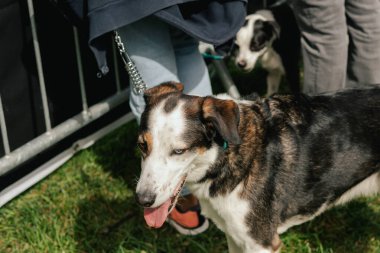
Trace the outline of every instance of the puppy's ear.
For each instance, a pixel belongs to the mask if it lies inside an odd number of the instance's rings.
[[[166,94],[173,93],[180,93],[183,91],[184,87],[182,83],[174,82],[167,82],[151,88],[145,91],[144,94],[144,99],[146,103],[147,104],[151,103],[152,100]]]
[[[238,132],[239,118],[239,109],[237,105],[234,101],[230,100],[224,100],[218,99],[211,97],[206,97],[203,102],[202,107],[202,111],[204,120],[208,123],[221,135],[223,139],[227,141],[228,143],[236,145],[242,143]]]
[[[280,29],[281,31],[279,24],[275,21],[267,21],[266,23],[268,24],[269,28],[271,31],[274,37],[274,39],[278,39],[280,36]]]

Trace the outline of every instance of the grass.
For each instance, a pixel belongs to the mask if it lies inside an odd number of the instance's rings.
[[[110,134],[91,147],[79,153],[57,171],[41,182],[0,209],[0,253],[23,252],[66,252],[159,253],[163,252],[174,253],[220,253],[227,252],[227,245],[224,235],[213,224],[207,232],[197,236],[182,236],[167,225],[158,230],[148,229],[145,224],[141,208],[136,205],[134,198],[134,190],[139,172],[139,155],[135,147],[137,126],[135,122],[131,122]],[[297,253],[317,252],[322,253],[338,252],[351,253],[380,253],[380,197],[373,197],[352,202],[348,205],[330,210],[311,222],[290,229],[282,238],[284,245],[282,252]]]

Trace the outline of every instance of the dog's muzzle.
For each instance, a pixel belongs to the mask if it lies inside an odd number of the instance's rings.
[[[149,192],[137,193],[136,192],[136,196],[138,203],[144,207],[144,217],[147,225],[151,227],[158,228],[162,226],[166,219],[169,214],[175,206],[181,191],[184,185],[186,180],[186,175],[180,181],[174,191],[171,197],[158,207],[152,208],[151,207],[154,203],[156,199],[156,195]]]

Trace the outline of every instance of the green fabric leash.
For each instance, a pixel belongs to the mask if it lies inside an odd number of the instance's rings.
[[[218,60],[223,60],[224,58],[223,56],[219,55],[212,54],[206,53],[202,53],[203,58],[207,59]]]

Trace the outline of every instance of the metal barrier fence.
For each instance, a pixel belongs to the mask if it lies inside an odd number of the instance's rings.
[[[38,36],[33,0],[27,0],[28,17],[30,24],[38,79],[39,83],[40,95],[42,107],[45,132],[12,151],[9,139],[7,128],[7,120],[4,114],[2,98],[8,94],[0,94],[0,124],[2,144],[4,152],[4,156],[0,158],[0,179],[5,176],[19,166],[27,163],[38,155],[105,115],[128,100],[128,87],[123,89],[122,88],[119,70],[123,66],[119,66],[119,56],[115,44],[112,42],[112,52],[111,59],[115,76],[114,83],[116,92],[102,101],[89,106],[83,67],[85,66],[82,59],[82,52],[79,40],[78,30],[74,27],[72,28],[78,77],[78,81],[80,88],[81,112],[55,126],[52,123],[45,82],[43,59],[41,55],[40,44]],[[72,157],[77,152],[92,145],[95,141],[120,126],[130,121],[134,118],[131,113],[127,113],[122,117],[113,119],[113,122],[87,137],[83,139],[77,140],[67,149],[61,152],[19,179],[4,188],[0,188],[0,207],[47,176]],[[216,60],[212,60],[209,69],[211,75],[217,75],[225,89],[232,97],[239,97],[240,95],[223,61]]]
[[[0,123],[2,142],[5,155],[0,158],[0,177],[4,176],[15,168],[79,130],[90,123],[98,119],[118,106],[128,100],[128,88],[122,89],[120,83],[117,54],[115,46],[113,46],[112,55],[113,65],[114,63],[116,93],[102,101],[90,106],[88,105],[86,93],[85,80],[83,76],[83,65],[77,30],[73,27],[76,61],[79,80],[82,109],[80,113],[53,127],[51,122],[42,61],[36,25],[33,1],[29,0],[27,2],[35,56],[42,102],[45,128],[46,132],[12,151],[9,142],[6,119],[3,108],[2,98],[8,94],[0,94]],[[7,187],[0,192],[0,207],[19,194],[55,170],[72,156],[75,152],[92,144],[95,140],[100,138],[117,127],[133,119],[133,117],[130,113],[115,121],[107,127],[84,139],[76,142],[71,148],[62,152],[57,156],[34,170],[33,172]]]

